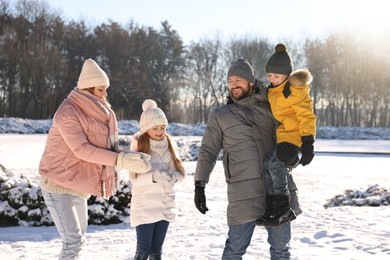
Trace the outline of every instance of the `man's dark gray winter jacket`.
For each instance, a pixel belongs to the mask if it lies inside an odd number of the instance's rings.
[[[236,101],[232,104],[225,105],[217,109],[210,115],[205,132],[203,137],[198,159],[194,180],[208,183],[210,175],[215,165],[219,152],[223,149],[223,163],[226,181],[228,185],[227,194],[228,198],[227,221],[229,225],[241,224],[253,221],[263,215],[265,211],[265,199],[266,191],[263,174],[263,161],[266,155],[271,152],[275,147],[275,132],[276,122],[273,117],[268,102],[263,94],[255,94],[240,100]]]

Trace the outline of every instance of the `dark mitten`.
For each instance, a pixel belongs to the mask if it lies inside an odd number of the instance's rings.
[[[293,144],[287,142],[283,142],[278,144],[277,143],[276,153],[277,157],[280,161],[285,163],[289,165],[292,165],[298,162],[298,159],[299,147]]]
[[[302,163],[302,166],[308,165],[312,160],[314,156],[314,145],[313,147],[314,141],[314,137],[312,136],[304,136],[301,138],[302,142],[301,150],[302,156],[300,162],[301,165]]]
[[[204,189],[205,191],[205,187],[200,186],[196,185],[195,188],[195,192],[194,201],[197,209],[203,214],[205,214],[208,209],[206,205],[206,199]]]

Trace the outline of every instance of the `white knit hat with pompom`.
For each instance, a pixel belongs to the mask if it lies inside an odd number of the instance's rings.
[[[139,124],[140,126],[140,134],[142,134],[146,132],[151,128],[155,126],[162,125],[168,126],[168,121],[164,113],[161,109],[157,107],[157,103],[153,100],[152,99],[148,99],[143,102],[142,107],[143,111],[141,115]]]

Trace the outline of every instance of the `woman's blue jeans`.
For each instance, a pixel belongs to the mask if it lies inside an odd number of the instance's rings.
[[[155,223],[145,224],[137,226],[136,227],[137,245],[136,254],[148,256],[151,255],[161,255],[162,251],[162,248],[168,228],[170,222],[162,220]]]
[[[58,259],[78,259],[83,245],[85,241],[86,232],[88,224],[88,215],[87,200],[76,195],[53,193],[42,190],[43,198],[44,196],[45,203],[49,210],[54,223],[62,239],[62,248]]]
[[[241,260],[243,255],[246,253],[246,250],[249,245],[250,244],[254,229],[256,226],[254,221],[243,224],[235,225],[229,225],[228,237],[225,243],[225,246],[222,257],[222,260]],[[275,260],[290,259],[291,254],[290,253],[291,225],[290,221],[282,225],[274,227],[266,227],[268,234],[268,240],[267,240],[270,245],[270,259]]]

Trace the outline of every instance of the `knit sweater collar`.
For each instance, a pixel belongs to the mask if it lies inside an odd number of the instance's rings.
[[[168,149],[168,141],[166,136],[163,136],[165,137],[161,140],[158,140],[150,139],[150,146],[151,150],[157,154],[157,155],[162,156]]]

